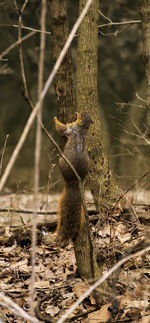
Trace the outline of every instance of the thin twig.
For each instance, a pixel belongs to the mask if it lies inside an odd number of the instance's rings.
[[[137,220],[138,224],[141,224],[139,220],[139,218],[135,209],[133,205],[129,199],[129,198],[125,196],[125,199],[130,206],[132,210],[134,215],[135,215],[135,217]]]
[[[100,30],[100,34],[102,34],[104,36],[115,36],[115,37],[124,32],[130,29],[131,27],[131,25],[126,25],[125,27],[121,29],[117,29],[114,31],[113,32],[105,33]]]
[[[9,298],[2,293],[0,293],[0,297],[3,301],[2,303],[0,300],[1,305],[9,309],[10,311],[16,315],[20,316],[25,319],[30,321],[31,322],[36,323],[40,323],[40,321],[34,317],[29,315],[29,314],[22,309],[19,305],[14,302]]]
[[[129,21],[115,22],[111,21],[112,20],[110,18],[106,17],[111,20],[109,21],[111,22],[103,24],[99,25],[98,24],[98,28],[101,28],[115,26],[120,26],[125,25],[140,24],[141,22],[141,20],[133,20]],[[41,33],[41,30],[34,28],[26,26],[22,26],[22,29],[33,31],[37,33]],[[8,24],[0,24],[0,27],[9,27],[18,28],[18,25],[12,24],[14,25]],[[49,31],[45,31],[45,34],[47,34],[51,35],[51,32]]]
[[[0,177],[2,173],[3,160],[5,152],[7,141],[9,136],[8,133],[5,139],[4,145],[2,151],[0,163]]]
[[[139,134],[139,136],[137,136],[145,141],[147,145],[150,145],[150,139],[149,141],[138,127],[133,119],[132,118],[132,122],[135,128]]]
[[[101,31],[99,32],[104,36],[108,36],[112,35],[117,36],[119,33],[124,32],[127,28],[128,30],[128,26],[130,26],[134,24],[141,23],[141,20],[124,21],[120,22],[114,22],[108,17],[103,14],[101,10],[99,10],[99,14],[106,20],[110,22],[97,26],[99,27],[98,28],[110,27],[115,26],[125,26],[125,28],[121,30],[116,29],[113,33],[107,33],[107,34]]]
[[[34,211],[32,215],[32,240],[31,257],[31,261],[32,269],[31,274],[30,295],[31,299],[30,300],[30,314],[34,316],[34,305],[35,291],[34,287],[35,281],[35,263],[36,253],[35,249],[36,245],[36,237],[37,217],[37,211],[39,183],[39,175],[38,177],[39,171],[39,160],[40,152],[39,153],[40,146],[37,147],[37,139],[36,141],[35,150],[35,154],[34,181]],[[22,29],[23,21],[22,16],[25,8],[29,0],[25,0],[20,11],[18,7],[16,0],[14,0],[15,6],[19,14],[18,17],[18,26],[19,24],[18,31],[18,38],[19,46],[18,44],[19,49],[20,67],[23,84],[24,86],[25,96],[28,97],[28,93],[24,69],[24,64],[23,57],[22,48],[20,40],[22,36]],[[40,102],[39,109],[40,110],[41,108],[41,104]],[[40,96],[41,95],[38,95],[38,101]]]
[[[117,102],[114,104],[119,105],[123,107],[125,106],[130,107],[131,106],[139,108],[146,109],[146,107],[142,105],[135,104],[128,102],[129,103],[123,102]]]
[[[41,124],[40,120],[42,119],[42,101],[39,108],[39,118],[37,118],[36,140],[35,143],[35,153],[34,174],[34,212],[32,218],[32,264],[31,285],[31,303],[30,308],[32,316],[34,313],[34,305],[33,307],[35,296],[35,270],[36,248],[36,239],[37,241],[36,232],[38,216],[37,214],[38,204],[39,183],[40,165],[41,143]],[[46,22],[45,20],[46,18],[46,0],[41,0],[41,27],[40,48],[39,63],[38,84],[38,100],[40,99],[41,91],[42,93],[43,83],[44,66],[45,46],[45,32],[44,34]]]
[[[130,21],[116,22],[111,22],[99,25],[98,24],[98,28],[102,28],[107,27],[115,26],[130,25],[137,24],[141,23],[141,20],[132,20]]]
[[[138,92],[136,92],[136,97],[142,102],[146,103],[147,105],[147,100],[143,99],[139,96]]]
[[[122,259],[116,264],[108,271],[94,284],[84,293],[81,296],[70,308],[57,322],[58,323],[63,323],[73,312],[78,306],[78,305],[82,303],[82,301],[90,295],[94,289],[95,289],[101,284],[115,271],[126,262],[131,259],[142,255],[150,250],[150,245],[142,250],[135,253],[127,256]]]
[[[101,10],[98,10],[99,14],[106,20],[109,21],[110,25],[112,22],[112,20],[108,17],[103,14]]]
[[[41,30],[39,29],[34,28],[26,26],[25,27],[23,24],[22,29],[33,31],[37,33],[41,33]],[[0,27],[9,27],[18,28],[19,26],[20,25],[12,24],[0,24]],[[50,35],[51,35],[51,32],[45,30],[44,33]]]
[[[0,208],[0,213],[4,212],[5,213],[12,213],[29,214],[33,214],[34,210],[35,209],[30,209],[14,208]],[[36,212],[40,215],[52,215],[57,214],[57,210],[55,209],[48,210],[42,211],[41,209]],[[94,216],[98,215],[98,211],[95,210],[95,208],[91,209],[91,208],[87,210],[88,214],[92,216],[91,217],[91,219],[93,215]],[[149,206],[147,203],[146,206]],[[141,204],[139,205],[143,205],[145,204]]]
[[[117,26],[128,25],[137,24],[141,23],[141,20],[134,20],[132,21],[116,22],[111,22],[104,24],[98,26],[98,28],[102,28],[106,27]],[[21,27],[28,30],[32,30],[32,32],[28,34],[21,39],[21,43],[22,42],[32,36],[37,32],[39,32],[41,31],[37,29],[24,26]],[[4,50],[0,56],[0,60],[1,59],[6,55],[14,48],[18,45],[18,41],[8,47],[5,51]],[[16,27],[17,29],[18,25],[4,25],[0,24],[0,26],[5,26],[3,27],[7,26],[10,27],[8,26]],[[44,32],[47,34],[51,34],[50,32],[46,31]],[[75,34],[74,35],[75,37]]]
[[[116,208],[118,204],[128,192],[134,188],[138,183],[150,173],[150,170],[149,170],[137,180],[135,184],[134,184],[123,193],[119,198],[115,204],[116,205],[112,208],[111,212],[115,212],[114,211]]]
[[[20,41],[18,41],[18,40],[11,45],[5,50],[0,54],[0,60],[10,52],[11,50],[24,41],[35,34],[36,32],[33,31],[29,33],[20,39]]]
[[[30,214],[33,214],[34,213],[34,209],[23,209],[7,208],[0,208],[0,213],[4,212],[5,214],[5,212],[12,213]],[[37,214],[40,215],[48,215],[57,214],[57,211],[55,210],[51,210],[43,211],[37,210]],[[94,213],[94,210],[93,211]]]

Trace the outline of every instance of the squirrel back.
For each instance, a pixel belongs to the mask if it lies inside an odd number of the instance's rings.
[[[75,240],[79,234],[81,230],[84,220],[84,214],[81,196],[78,179],[73,171],[64,159],[60,156],[59,163],[60,169],[64,179],[65,185],[60,199],[58,203],[58,212],[57,235],[57,240],[60,245],[64,246],[68,244],[70,240]],[[73,166],[83,181],[88,172],[88,168],[89,158],[87,153],[84,147],[85,138],[90,125],[92,121],[91,120],[90,115],[86,112],[82,113],[77,113],[77,118],[75,122],[64,124],[58,121],[56,117],[54,119],[56,128],[60,135],[67,137],[67,142],[64,149],[64,154]]]

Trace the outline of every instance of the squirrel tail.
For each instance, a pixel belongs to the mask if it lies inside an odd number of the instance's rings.
[[[65,182],[65,186],[59,201],[58,204],[58,213],[57,232],[57,236],[56,240],[58,244],[62,247],[64,247],[68,244],[70,240],[75,241],[80,233],[81,232],[84,221],[84,211],[78,182],[70,182],[69,184]]]

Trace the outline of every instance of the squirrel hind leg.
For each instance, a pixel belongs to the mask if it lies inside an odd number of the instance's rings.
[[[57,235],[55,241],[57,245],[58,246],[62,248],[65,248],[69,243],[69,239],[70,241],[68,234],[66,233],[66,229],[64,232],[64,226],[62,226],[61,220],[62,219],[58,218],[57,228],[56,231]]]

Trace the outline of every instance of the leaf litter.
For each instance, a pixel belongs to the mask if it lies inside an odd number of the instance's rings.
[[[47,228],[38,232],[39,236],[38,243],[36,248],[35,284],[36,296],[34,304],[35,309],[39,300],[45,297],[41,310],[49,316],[53,317],[55,321],[89,288],[90,284],[86,281],[78,277],[76,271],[76,263],[73,248],[71,244],[64,249],[58,248],[54,241],[55,234],[53,229]],[[109,278],[109,291],[102,291],[100,303],[100,309],[86,315],[74,318],[74,322],[90,323],[99,322],[133,322],[150,323],[150,254],[145,254],[144,256],[133,259],[129,261],[113,275]],[[29,311],[30,297],[31,255],[31,235],[29,235],[30,227],[18,224],[20,230],[24,231],[24,239],[18,239],[16,235],[22,231],[13,230],[11,214],[7,215],[0,214],[0,217],[4,216],[0,228],[4,232],[0,236],[0,289],[5,295],[9,297],[26,311]],[[138,222],[133,215],[129,214],[120,209],[109,217],[105,218],[105,214],[101,215],[101,219],[91,221],[91,229],[94,247],[97,256],[97,260],[104,272],[109,269],[135,245],[143,239],[148,236],[149,228],[149,223],[143,221],[141,208],[137,207]],[[95,301],[92,294],[74,311],[73,316],[83,314],[87,311],[94,310],[95,306]],[[15,315],[8,309],[0,305],[0,322],[22,322],[23,319]],[[25,203],[27,197],[23,196],[23,203],[24,207],[29,207]],[[4,208],[5,206],[5,200],[3,196],[2,203]],[[10,207],[7,197],[6,202],[6,206]],[[31,200],[32,200],[30,195],[30,207],[32,207]],[[53,202],[53,209],[57,205]],[[26,223],[29,223],[29,216]]]

